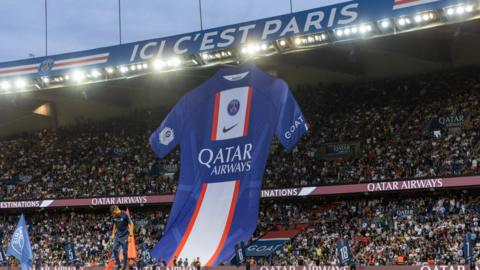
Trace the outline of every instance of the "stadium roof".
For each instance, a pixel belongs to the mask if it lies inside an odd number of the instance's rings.
[[[285,79],[294,88],[297,83],[308,83],[312,84],[323,83],[346,82],[360,80],[379,79],[452,68],[479,66],[480,62],[480,20],[442,26],[426,30],[368,40],[358,40],[329,45],[312,50],[302,52],[280,54],[255,60],[256,64],[265,70],[270,71]],[[17,133],[21,131],[51,127],[53,121],[61,125],[69,125],[80,117],[100,119],[129,112],[132,108],[153,107],[163,107],[167,109],[186,91],[196,86],[214,73],[219,67],[211,67],[202,69],[184,70],[158,74],[154,73],[129,79],[108,81],[102,83],[88,84],[48,90],[4,95],[0,97],[0,136]],[[51,116],[46,116],[32,112],[47,104],[39,110]]]

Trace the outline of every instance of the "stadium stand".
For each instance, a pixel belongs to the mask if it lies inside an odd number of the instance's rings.
[[[262,203],[257,230],[252,241],[268,232],[299,229],[300,233],[280,249],[267,259],[261,258],[256,262],[260,265],[338,265],[335,249],[336,242],[340,239],[349,239],[355,264],[364,265],[397,265],[402,264],[415,265],[426,264],[433,261],[436,265],[463,264],[462,244],[465,232],[480,233],[480,205],[477,190],[467,193],[459,191],[437,193],[429,193],[430,196],[408,195],[396,195],[356,198],[337,200],[304,199],[291,201],[267,200]],[[29,215],[30,230],[34,250],[39,251],[42,263],[46,265],[67,265],[62,245],[68,241],[75,242],[77,255],[86,266],[105,265],[109,257],[109,240],[112,225],[108,213],[102,211],[93,213],[82,210],[69,211],[61,210],[57,212],[33,213]],[[132,214],[135,223],[137,247],[144,245],[151,247],[163,233],[169,208],[160,208],[155,210],[142,208]],[[5,235],[10,235],[15,227],[17,217],[3,215],[0,219]],[[9,240],[4,239],[3,243],[5,248]],[[480,248],[478,244],[475,249],[477,255]],[[187,258],[190,263],[195,258]]]
[[[265,175],[264,187],[285,187],[373,181],[406,178],[478,174],[478,146],[480,121],[478,108],[480,81],[478,70],[469,69],[452,72],[433,73],[407,78],[355,84],[311,87],[300,85],[295,94],[304,111],[312,131],[290,154],[274,144]],[[0,141],[0,200],[47,198],[175,193],[174,174],[178,167],[178,151],[163,160],[156,159],[148,146],[147,139],[150,133],[161,121],[161,117],[151,111],[137,111],[125,117],[102,122],[80,121],[77,125],[60,128],[56,131],[41,131]],[[330,156],[324,152],[327,144],[352,146],[347,154]],[[450,126],[433,126],[432,121],[451,117],[462,118]]]
[[[43,265],[67,265],[68,263],[65,257],[64,244],[68,242],[74,243],[76,248],[77,257],[80,258],[83,264],[88,266],[103,265],[111,258],[111,241],[112,223],[111,218],[107,211],[94,213],[86,211],[85,210],[36,213],[27,216],[27,223],[31,225],[30,235],[32,243],[32,248],[34,252],[39,258]],[[137,242],[151,247],[157,242],[161,235],[166,223],[167,212],[161,209],[157,210],[144,210],[132,213],[136,224],[135,233]],[[3,215],[0,219],[1,228],[5,235],[11,235],[18,220],[18,216],[14,215],[11,216]],[[4,249],[5,251],[9,240],[7,237],[3,239]]]

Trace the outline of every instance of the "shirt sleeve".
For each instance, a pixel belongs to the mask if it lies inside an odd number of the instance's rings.
[[[279,95],[280,100],[278,100],[279,115],[275,133],[277,137],[281,143],[286,149],[291,150],[298,142],[301,138],[308,130],[308,126],[299,106],[291,93],[288,88],[285,82],[282,82],[281,89],[281,95]]]
[[[155,153],[160,159],[164,157],[175,148],[176,145],[179,144],[182,133],[182,111],[181,113],[182,104],[181,106],[182,101],[179,102],[172,110],[163,121],[160,126],[150,136],[149,142],[151,147]]]

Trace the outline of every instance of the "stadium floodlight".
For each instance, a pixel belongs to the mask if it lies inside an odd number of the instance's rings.
[[[15,83],[15,87],[19,89],[22,89],[26,87],[27,83],[25,79],[19,78],[20,79],[16,79],[14,85]]]
[[[410,19],[406,17],[401,17],[403,18],[399,18],[397,21],[398,25],[402,27],[411,24],[411,23]]]
[[[180,58],[176,57],[172,57],[172,58],[168,60],[167,64],[169,65],[167,66],[176,67],[180,66],[181,62]]]
[[[253,44],[249,44],[241,49],[241,52],[244,54],[248,54],[252,55],[255,54],[262,49],[261,45],[252,43]],[[265,47],[265,50],[269,48],[267,47]]]
[[[98,78],[102,75],[101,72],[96,69],[93,69],[90,74],[93,78]]]
[[[11,86],[10,82],[6,81],[3,81],[1,84],[1,86],[2,90],[7,91],[11,88]]]
[[[143,68],[142,65],[143,64],[137,64],[136,66],[137,70],[141,70]]]
[[[48,84],[50,81],[51,80],[47,77],[43,77],[41,78],[43,83],[46,84]]]
[[[294,41],[296,45],[301,45],[302,41],[300,37],[297,37],[297,39],[296,37]]]
[[[465,13],[465,7],[461,5],[462,6],[458,6],[456,9],[456,13],[459,15],[461,15]]]
[[[267,44],[261,44],[260,46],[261,50],[266,51],[268,48]]]
[[[367,32],[367,27],[365,25],[361,25],[359,29],[360,29],[360,33],[364,34],[365,33]]]
[[[85,78],[85,74],[81,71],[74,71],[72,74],[72,79],[76,82],[80,82],[84,80]]]
[[[148,68],[148,64],[147,63],[143,63],[142,66],[143,69],[147,69]]]
[[[474,7],[473,9],[473,5],[468,5],[465,7],[465,11],[469,13],[473,11]]]
[[[427,21],[435,19],[436,16],[435,15],[433,12],[431,12],[424,14],[423,17],[422,17],[424,21]]]
[[[165,64],[164,62],[159,59],[155,59],[153,62],[153,66],[155,70],[160,70],[164,68]]]
[[[108,67],[105,69],[108,74],[113,74],[114,70],[114,68],[110,67]]]
[[[124,66],[121,66],[119,70],[120,70],[120,73],[124,74],[128,72],[128,67]]]
[[[342,29],[338,29],[336,30],[335,31],[336,35],[339,37],[343,36],[343,30]]]
[[[285,47],[287,44],[285,40],[280,40],[279,42],[280,46]]]
[[[203,60],[208,60],[209,59],[209,55],[206,53],[202,53],[204,54],[201,54]]]
[[[416,15],[414,18],[415,22],[420,23],[422,20],[422,16],[420,15]]]
[[[135,65],[131,65],[130,68],[131,71],[135,71],[137,69]]]
[[[379,23],[382,29],[387,29],[391,26],[391,22],[390,19],[384,19],[379,22],[381,23]]]
[[[258,52],[259,50],[260,52],[260,46],[257,44],[251,44],[249,47],[249,52],[252,54],[254,54]]]
[[[447,15],[451,15],[450,16],[454,14],[455,13],[455,9],[453,8],[448,8],[447,11]]]
[[[351,29],[347,28],[343,31],[345,35],[345,36],[349,36],[351,31],[349,30]]]

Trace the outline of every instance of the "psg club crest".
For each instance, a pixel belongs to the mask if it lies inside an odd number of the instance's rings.
[[[39,70],[40,71],[38,71],[40,75],[47,75],[52,69],[54,65],[54,60],[49,58],[50,59],[46,59],[40,63]]]
[[[174,133],[173,129],[169,127],[166,127],[160,132],[159,136],[159,140],[160,144],[165,145],[167,145],[171,143],[174,139]]]
[[[237,114],[240,108],[240,101],[236,99],[235,99],[231,101],[230,102],[227,107],[228,114],[231,116],[233,116]]]

